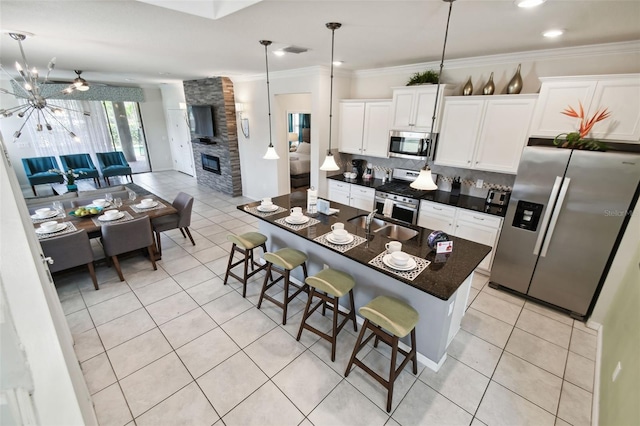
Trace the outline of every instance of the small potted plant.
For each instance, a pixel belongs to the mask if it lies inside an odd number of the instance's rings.
[[[64,177],[67,187],[68,191],[77,191],[77,186],[75,183],[76,178],[77,178],[82,174],[86,173],[82,171],[77,171],[77,172],[72,169],[68,169],[67,171],[63,171],[59,169],[50,169],[49,172],[52,173],[56,173]]]
[[[607,147],[605,143],[595,139],[586,137],[590,132],[596,123],[610,117],[610,112],[605,108],[601,110],[597,110],[590,119],[586,119],[583,107],[579,101],[579,111],[575,111],[570,105],[561,114],[580,119],[580,125],[578,131],[559,134],[554,139],[554,144],[562,148],[583,149],[598,151],[605,151]]]
[[[437,84],[439,79],[439,74],[432,70],[426,70],[426,71],[413,74],[410,78],[406,85],[409,86],[423,84]]]

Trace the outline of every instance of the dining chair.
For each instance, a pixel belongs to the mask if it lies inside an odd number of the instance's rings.
[[[117,223],[101,225],[102,243],[106,257],[112,259],[121,282],[125,280],[118,260],[118,255],[140,249],[147,248],[148,254],[154,270],[157,270],[155,259],[155,254],[153,248],[154,242],[152,230],[149,216],[144,216],[139,218]]]
[[[76,172],[81,172],[76,180],[93,178],[95,184],[100,187],[99,173],[92,160],[90,155],[87,153],[78,154],[60,155],[59,157],[65,171],[72,169]]]
[[[92,279],[95,290],[99,290],[99,287],[93,263],[94,258],[93,253],[88,235],[85,230],[79,230],[74,232],[61,235],[40,240],[41,246],[44,256],[50,258],[49,265],[49,270],[52,273],[86,264]]]
[[[156,239],[156,244],[160,255],[162,254],[161,245],[161,237],[160,233],[166,231],[173,229],[179,229],[185,238],[188,236],[193,246],[196,245],[188,227],[190,224],[194,198],[188,194],[181,192],[179,192],[172,204],[177,211],[177,213],[159,217],[152,219],[152,224]]]
[[[114,151],[112,152],[100,152],[96,154],[102,174],[107,184],[110,185],[109,177],[120,176],[128,176],[133,184],[132,171],[130,166],[125,158],[124,154],[120,151]]]
[[[58,183],[64,183],[64,178],[60,174],[48,171],[52,169],[59,169],[58,163],[54,156],[46,156],[44,157],[39,157],[23,158],[22,161],[25,172],[33,191],[34,196],[37,196],[35,188],[35,185]]]

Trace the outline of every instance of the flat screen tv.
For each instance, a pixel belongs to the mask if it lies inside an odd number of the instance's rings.
[[[213,139],[215,135],[214,109],[213,106],[207,105],[188,105],[188,113],[190,128],[192,142],[206,143],[211,144],[216,143]]]

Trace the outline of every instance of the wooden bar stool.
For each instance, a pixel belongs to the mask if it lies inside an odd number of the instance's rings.
[[[307,255],[301,251],[289,248],[284,248],[272,253],[268,252],[264,254],[264,258],[267,262],[267,270],[257,308],[260,309],[263,299],[267,299],[283,309],[283,319],[282,324],[286,326],[287,312],[288,305],[300,292],[309,290],[307,283],[302,286],[290,282],[290,272],[299,266],[302,266],[305,280],[308,277],[306,265]],[[281,302],[265,293],[270,288],[284,278],[284,292],[283,301]],[[290,285],[298,289],[295,293],[289,295],[289,287]],[[276,272],[281,276],[274,280],[270,272]]]
[[[267,237],[262,234],[255,232],[250,232],[240,235],[228,235],[227,239],[233,243],[230,253],[228,264],[223,284],[226,285],[229,275],[243,283],[243,291],[242,296],[246,297],[247,280],[260,271],[267,268],[267,264],[261,265],[255,261],[253,251],[255,247],[262,247],[264,253],[267,253],[266,244]],[[244,273],[241,278],[230,270],[244,262]],[[244,255],[244,258],[234,263],[233,260],[235,252],[238,252]],[[252,272],[248,273],[248,268],[250,264]],[[258,265],[258,270],[253,267]]]
[[[347,377],[353,364],[358,366],[387,388],[388,393],[387,400],[387,412],[391,411],[394,381],[409,361],[413,360],[413,373],[417,375],[416,341],[415,326],[419,319],[418,312],[407,304],[397,299],[386,296],[378,296],[366,305],[360,308],[359,312],[365,319],[362,329],[355,344],[353,352],[345,372],[345,377]],[[391,346],[392,351],[389,377],[387,381],[355,357],[357,353],[375,336],[374,347],[381,340]],[[411,332],[411,350],[407,352],[398,347],[399,339],[405,336]],[[398,351],[404,355],[405,359],[396,370],[395,366]],[[371,330],[371,334],[363,341],[364,334],[367,329]]]
[[[337,270],[328,268],[321,271],[317,274],[306,279],[305,283],[309,285],[310,289],[308,299],[300,326],[297,337],[298,342],[300,340],[303,329],[307,329],[330,342],[332,346],[331,361],[335,361],[336,344],[337,336],[340,331],[349,320],[353,320],[354,331],[357,331],[357,327],[353,294],[353,288],[355,285],[355,280],[348,274]],[[333,323],[331,335],[322,332],[306,323],[307,318],[322,305],[324,317],[327,302],[333,304]],[[339,298],[343,296],[349,292],[350,305],[350,309],[349,313],[341,312],[338,307]],[[314,296],[322,299],[311,309],[312,300]],[[338,314],[345,316],[339,326],[338,324]]]

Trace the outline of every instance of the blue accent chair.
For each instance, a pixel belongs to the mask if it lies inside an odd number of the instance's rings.
[[[96,184],[100,187],[99,173],[88,153],[79,154],[61,155],[59,157],[65,171],[72,169],[76,172],[82,172],[77,179],[93,179],[95,184]]]
[[[64,178],[60,174],[49,172],[50,169],[59,169],[57,160],[52,156],[48,156],[46,157],[41,157],[23,158],[22,161],[25,172],[33,191],[34,196],[37,196],[35,188],[35,185],[45,184],[60,183],[58,184],[64,183]]]
[[[96,153],[100,168],[107,185],[110,185],[109,177],[118,176],[128,176],[132,183],[133,183],[131,167],[129,165],[121,151],[110,152]]]

